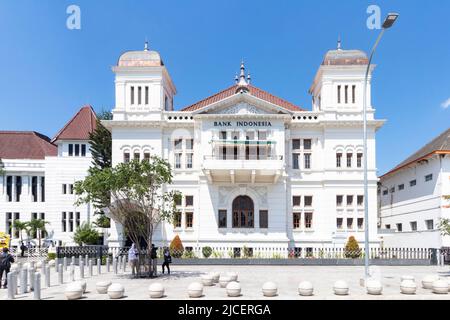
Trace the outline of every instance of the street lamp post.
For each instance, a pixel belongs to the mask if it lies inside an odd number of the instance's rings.
[[[369,221],[368,206],[368,180],[367,163],[368,163],[367,150],[367,84],[371,63],[373,56],[378,45],[385,31],[393,25],[399,15],[396,13],[389,13],[386,18],[382,26],[382,30],[379,35],[371,51],[365,75],[363,97],[363,138],[364,182],[364,205],[365,239],[365,279],[370,278],[369,269],[369,226],[368,219]]]

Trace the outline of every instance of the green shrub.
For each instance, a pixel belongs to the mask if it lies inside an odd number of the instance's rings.
[[[170,244],[170,252],[172,257],[175,258],[180,258],[183,256],[184,248],[181,241],[180,237],[177,235],[176,235]]]
[[[47,258],[47,260],[55,260],[56,258],[56,253],[48,253]]]
[[[354,236],[350,236],[345,246],[345,248],[344,253],[346,258],[357,258],[361,256],[361,249],[360,249],[357,241]]]
[[[207,246],[202,248],[202,253],[205,258],[207,258],[211,256],[212,252],[213,251],[211,247]]]
[[[192,251],[184,251],[183,256],[182,254],[182,258],[193,259],[191,258],[196,258],[195,253]]]

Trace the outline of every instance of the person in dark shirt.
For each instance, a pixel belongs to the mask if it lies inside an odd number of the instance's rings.
[[[9,249],[7,248],[3,248],[2,252],[0,255],[0,287],[1,287],[2,280],[4,272],[5,274],[5,284],[4,282],[3,288],[7,288],[7,276],[10,271],[11,265],[13,262],[14,264],[14,260],[13,255],[9,254]]]

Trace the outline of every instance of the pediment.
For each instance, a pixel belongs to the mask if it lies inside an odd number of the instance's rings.
[[[264,110],[246,102],[241,102],[234,105],[227,107],[224,108],[215,112],[217,114],[236,114],[240,115],[257,114],[267,114],[269,113],[265,110]]]

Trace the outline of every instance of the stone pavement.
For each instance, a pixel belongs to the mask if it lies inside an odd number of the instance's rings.
[[[383,294],[379,296],[367,295],[365,288],[360,286],[360,279],[364,272],[364,267],[354,266],[203,266],[171,265],[172,275],[161,275],[155,279],[131,279],[129,266],[126,273],[113,274],[112,269],[107,275],[105,265],[101,275],[97,275],[97,268],[94,266],[94,277],[87,277],[87,270],[85,270],[85,279],[87,283],[87,290],[82,299],[104,300],[109,299],[108,295],[98,294],[95,287],[96,282],[105,280],[120,283],[125,287],[125,295],[123,299],[144,300],[150,299],[147,292],[149,284],[156,282],[161,282],[165,288],[165,296],[161,299],[188,299],[187,288],[190,283],[196,281],[201,281],[200,275],[214,271],[224,273],[232,271],[237,272],[242,288],[242,296],[237,298],[228,298],[225,289],[216,284],[212,287],[204,287],[204,297],[195,300],[237,299],[297,299],[302,300],[321,299],[330,300],[378,299],[382,300],[441,299],[450,300],[450,294],[439,295],[421,287],[421,279],[428,274],[438,274],[443,278],[450,279],[450,267],[424,266],[389,266],[371,267],[372,274],[383,283]],[[64,276],[65,280],[63,285],[57,285],[57,275],[53,267],[51,288],[45,288],[44,276],[42,280],[42,291],[41,295],[43,300],[65,300],[64,291],[69,281],[69,272],[65,272]],[[400,293],[400,279],[401,275],[411,275],[415,277],[418,288],[416,295],[405,295]],[[314,284],[314,295],[310,297],[303,297],[298,295],[297,286],[302,280],[308,280]],[[263,297],[261,290],[262,284],[267,281],[274,281],[278,286],[278,296],[271,298]],[[332,288],[335,280],[346,280],[350,288],[348,296],[335,296]],[[26,300],[33,299],[33,293],[28,293],[24,295],[17,295],[15,300]],[[0,299],[7,299],[7,290],[0,289]],[[79,279],[78,272],[75,279]]]

